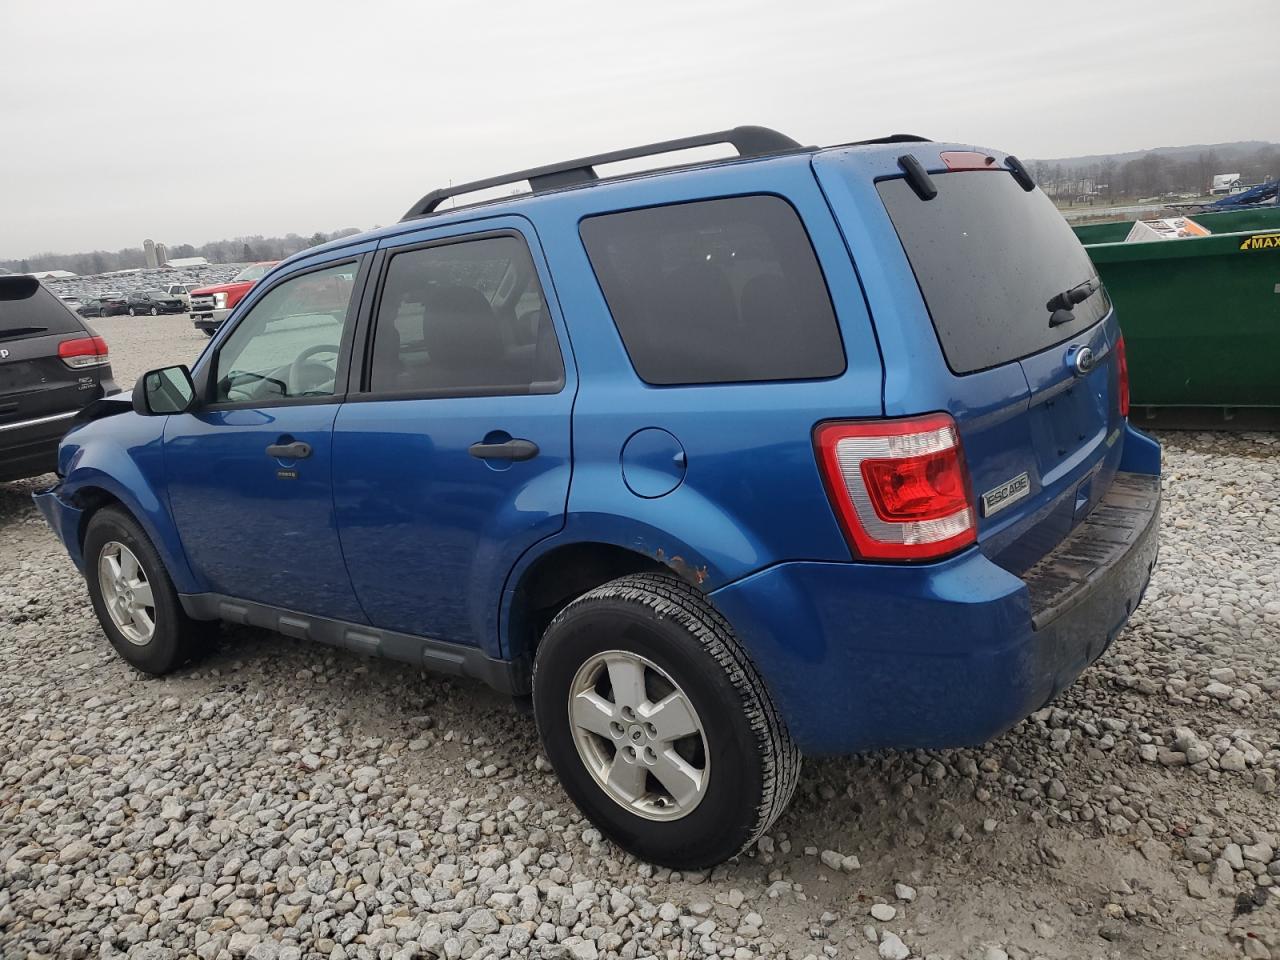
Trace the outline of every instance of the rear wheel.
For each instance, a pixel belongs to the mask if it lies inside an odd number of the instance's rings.
[[[567,792],[583,812],[616,843],[643,859],[680,869],[708,867],[735,855],[757,839],[785,809],[797,782],[801,759],[759,676],[722,617],[695,587],[661,573],[622,577],[584,595],[564,609],[548,627],[537,654],[533,684],[534,710],[547,754]]]
[[[130,317],[135,317],[136,315],[134,308],[130,307],[127,312]]]
[[[154,306],[150,308],[150,315],[154,317],[158,315],[158,309]]]
[[[109,506],[92,515],[85,534],[84,551],[86,579],[92,603],[104,632],[119,656],[141,671],[157,675],[167,673],[189,660],[215,628],[214,624],[188,618],[159,555],[137,522],[122,510]]]

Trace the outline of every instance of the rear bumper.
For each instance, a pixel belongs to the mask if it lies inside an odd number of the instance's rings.
[[[78,569],[83,570],[83,558],[79,533],[83,511],[61,499],[61,483],[47,490],[33,494],[33,501],[51,528],[59,538]]]
[[[1084,523],[1047,559],[1089,568],[1075,588],[1056,590],[1029,571],[1030,582],[1011,574],[974,549],[937,564],[918,567],[807,562],[781,564],[714,592],[711,596],[749,650],[800,748],[810,754],[847,753],[879,748],[956,747],[986,743],[1050,701],[1104,651],[1138,605],[1151,576],[1158,548],[1159,474],[1121,473],[1098,508],[1125,512],[1125,523]]]
[[[56,469],[58,444],[70,426],[77,411],[72,410],[15,423],[0,423],[0,482],[36,476]]]

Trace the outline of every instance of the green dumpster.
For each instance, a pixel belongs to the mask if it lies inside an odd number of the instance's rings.
[[[1247,212],[1261,225],[1271,219],[1271,230],[1254,228],[1197,238],[1128,243],[1111,241],[1085,244],[1115,304],[1126,341],[1134,421],[1150,419],[1169,426],[1259,428],[1280,428],[1280,209],[1261,219],[1255,210],[1195,217],[1208,228],[1227,226],[1218,218],[1232,216],[1240,223]]]
[[[1246,231],[1280,230],[1280,206],[1269,204],[1245,209],[1208,213],[1195,213],[1185,214],[1213,234]],[[1073,225],[1073,231],[1084,245],[1118,242],[1125,240],[1133,226],[1132,219],[1108,222]]]

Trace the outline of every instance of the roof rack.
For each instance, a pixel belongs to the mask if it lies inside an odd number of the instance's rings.
[[[405,221],[430,215],[445,199],[494,187],[527,181],[533,193],[594,182],[600,179],[594,168],[599,165],[711,145],[729,144],[736,148],[740,157],[754,157],[796,151],[806,149],[793,139],[775,130],[759,126],[740,126],[733,129],[644,145],[538,167],[434,190],[417,202],[400,220]]]

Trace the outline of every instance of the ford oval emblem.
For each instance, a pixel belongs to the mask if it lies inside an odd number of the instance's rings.
[[[1081,376],[1088,374],[1095,367],[1095,359],[1093,351],[1088,347],[1083,347],[1074,353],[1071,362],[1076,375]]]

